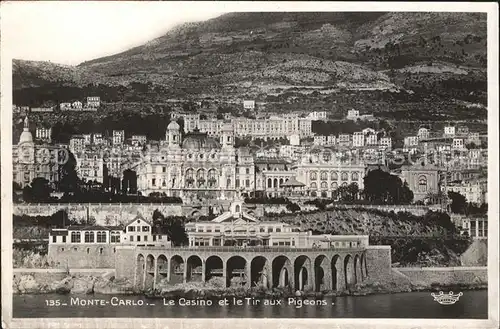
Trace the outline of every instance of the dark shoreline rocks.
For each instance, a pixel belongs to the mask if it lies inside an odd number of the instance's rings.
[[[150,298],[167,298],[172,299],[181,298],[194,299],[198,298],[207,299],[218,299],[230,297],[241,298],[245,297],[266,298],[283,298],[294,297],[315,298],[349,296],[364,296],[376,294],[387,294],[420,291],[436,292],[441,291],[458,291],[487,289],[488,285],[484,282],[445,284],[434,283],[427,285],[422,283],[414,284],[408,281],[394,278],[388,278],[382,282],[370,280],[355,285],[343,291],[324,291],[320,292],[308,291],[298,293],[290,289],[276,288],[269,290],[258,288],[249,289],[236,287],[228,288],[216,287],[198,282],[173,285],[160,285],[156,291],[138,291],[134,289],[131,282],[125,279],[118,280],[113,277],[108,278],[78,275],[68,276],[61,280],[43,284],[39,283],[29,274],[16,277],[13,283],[13,293],[18,295],[25,294],[93,294],[118,295],[144,295]]]

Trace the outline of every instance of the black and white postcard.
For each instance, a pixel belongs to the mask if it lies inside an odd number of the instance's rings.
[[[1,3],[1,117],[2,319],[4,328],[253,328],[412,327],[497,328],[499,324],[498,271],[498,7],[497,3],[255,2],[128,2],[115,1],[15,2]]]

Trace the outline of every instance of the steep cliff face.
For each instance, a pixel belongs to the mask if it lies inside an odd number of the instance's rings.
[[[463,266],[487,266],[488,262],[488,247],[487,240],[474,240],[468,249],[460,256],[461,264]]]

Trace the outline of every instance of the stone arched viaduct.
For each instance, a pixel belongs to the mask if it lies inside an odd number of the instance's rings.
[[[366,249],[270,248],[251,248],[239,249],[231,247],[170,248],[143,247],[135,249],[134,258],[134,286],[139,291],[156,289],[159,282],[171,284],[196,281],[201,282],[218,281],[219,286],[224,287],[238,286],[247,288],[260,286],[268,289],[278,287],[287,288],[291,290],[314,291],[341,291],[355,284],[363,281],[367,276]]]

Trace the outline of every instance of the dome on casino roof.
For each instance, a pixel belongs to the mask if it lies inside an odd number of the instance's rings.
[[[167,127],[168,130],[178,130],[180,129],[180,125],[175,121],[171,121]]]
[[[212,138],[208,137],[206,133],[195,132],[190,134],[186,135],[182,143],[182,148],[187,149],[193,150],[204,149],[218,149],[221,147],[218,141]]]
[[[33,137],[31,132],[27,131],[23,131],[21,134],[19,142],[19,144],[28,143],[33,143]]]

